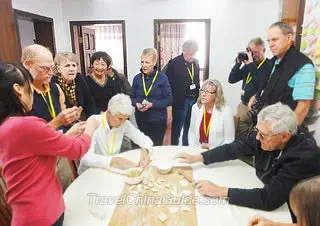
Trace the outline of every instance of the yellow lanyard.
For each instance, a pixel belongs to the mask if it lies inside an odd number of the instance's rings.
[[[249,71],[247,78],[246,77],[246,81],[245,85],[249,84],[251,82],[252,78],[251,74]],[[264,62],[265,62],[266,58],[261,62],[260,63],[257,68],[258,69],[261,67]]]
[[[211,114],[210,120],[208,126],[206,126],[206,109],[204,109],[203,118],[203,128],[205,137],[208,137],[210,126],[211,121],[212,117],[212,116]]]
[[[192,67],[191,72],[188,66],[187,67],[188,73],[191,79],[191,80],[193,84],[194,76],[194,66],[192,62]]]
[[[53,119],[56,118],[56,114],[55,109],[53,105],[53,103],[51,95],[50,90],[46,93],[48,93],[49,105],[43,93],[42,91],[41,94],[41,95],[47,106],[49,113]]]
[[[147,97],[151,91],[151,90],[156,79],[158,75],[158,70],[157,70],[155,75],[150,86],[148,90],[147,91],[145,82],[144,75],[142,72],[142,80],[144,91],[145,96]]]
[[[114,150],[115,143],[116,139],[116,132],[113,130],[111,131],[113,136],[112,137],[112,142],[110,147],[109,145],[109,141],[107,137],[105,139],[105,143],[106,153],[109,157],[110,156],[113,154]],[[102,125],[105,132],[106,129],[106,125],[105,116],[103,112],[101,113]]]

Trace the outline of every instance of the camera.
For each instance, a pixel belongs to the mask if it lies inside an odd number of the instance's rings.
[[[251,125],[256,125],[257,121],[257,116],[260,111],[261,111],[264,106],[264,105],[261,101],[257,100],[256,100],[249,111],[248,112],[247,114],[251,123],[253,124]]]
[[[249,60],[248,56],[248,52],[252,51],[248,48],[247,47],[245,52],[239,52],[237,58],[239,62],[241,62]]]

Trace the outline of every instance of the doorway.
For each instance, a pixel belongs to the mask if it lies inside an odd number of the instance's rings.
[[[38,44],[49,48],[54,56],[56,52],[55,40],[54,35],[54,24],[52,18],[46,17],[15,9],[14,8],[14,12],[18,34],[18,38],[21,46],[21,48],[33,44]]]
[[[163,69],[167,64],[170,60],[182,53],[182,45],[185,40],[192,39],[196,40],[199,46],[199,50],[195,56],[199,61],[200,71],[200,81],[206,80],[209,76],[210,33],[211,19],[171,19],[169,20],[154,20],[154,45],[158,52],[159,57],[158,62],[159,68]]]
[[[97,51],[105,51],[112,57],[113,65],[112,67],[121,73],[127,76],[127,64],[126,47],[125,24],[125,20],[117,20],[115,21],[70,21],[70,30],[71,34],[72,48],[73,52],[77,55],[80,61],[81,68],[80,69],[82,74],[85,75],[89,74],[91,70],[90,59],[93,54]]]

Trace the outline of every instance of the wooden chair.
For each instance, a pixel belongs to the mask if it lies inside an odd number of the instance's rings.
[[[235,135],[236,135],[237,127],[238,129],[239,121],[240,117],[239,117],[235,115],[234,114],[234,119],[235,131]]]
[[[71,174],[72,180],[73,181],[79,176],[78,173],[78,168],[80,164],[80,161],[78,160],[68,160],[69,166],[71,170]]]
[[[9,226],[11,221],[12,216],[12,212],[11,208],[7,203],[5,198],[6,186],[4,179],[3,181],[2,172],[2,168],[0,165],[0,225],[7,226]]]

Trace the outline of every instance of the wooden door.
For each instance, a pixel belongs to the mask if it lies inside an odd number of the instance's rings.
[[[90,28],[84,27],[82,25],[82,34],[83,46],[84,60],[85,74],[89,74],[91,69],[90,68],[90,59],[92,55],[96,52],[95,48],[95,30]]]
[[[55,46],[54,35],[53,26],[53,22],[49,22],[37,20],[34,20],[34,28],[36,40],[35,39],[36,43],[46,47],[49,48],[53,55],[55,55],[56,50]]]

